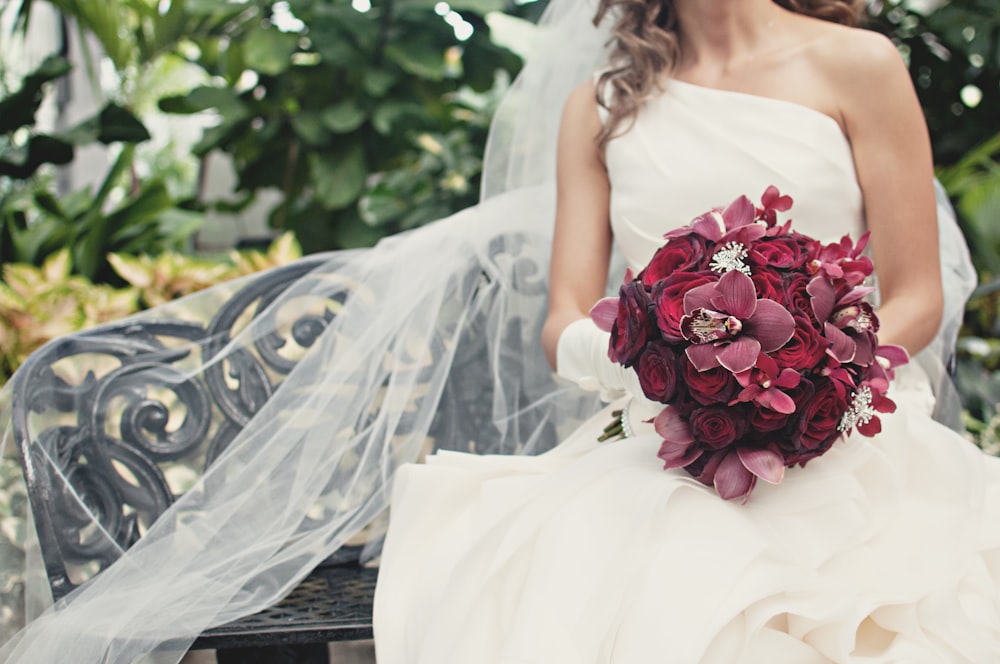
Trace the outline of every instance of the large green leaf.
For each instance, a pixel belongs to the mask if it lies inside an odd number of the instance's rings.
[[[73,160],[74,150],[72,144],[58,137],[43,135],[34,135],[29,137],[27,144],[21,148],[6,150],[0,158],[0,176],[22,179],[28,178],[36,172],[41,165],[48,163],[59,165],[68,163]]]
[[[27,75],[22,82],[21,86],[17,91],[0,101],[0,132],[9,133],[21,127],[34,123],[35,115],[43,98],[43,86],[50,81],[60,78],[71,70],[71,66],[67,60],[58,56],[49,56],[32,72]]]
[[[421,78],[436,81],[442,80],[446,73],[446,66],[444,54],[444,48],[432,42],[411,40],[391,43],[387,46],[385,52],[386,56],[398,65],[405,71]]]
[[[280,32],[276,29],[262,29],[250,32],[243,44],[245,60],[248,66],[261,73],[268,75],[277,76],[286,70],[291,65],[291,57],[297,48],[299,37],[294,34]]]
[[[368,170],[363,150],[359,142],[351,142],[346,145],[327,152],[311,154],[309,160],[311,180],[314,198],[324,207],[331,210],[341,209],[356,201],[361,193]]]
[[[303,111],[291,115],[290,120],[293,129],[298,137],[309,146],[318,146],[325,145],[330,137],[330,133],[325,122],[324,114],[313,111]]]
[[[361,126],[367,116],[365,109],[360,105],[356,99],[350,99],[335,104],[324,110],[321,115],[323,124],[332,131],[336,133],[349,133]]]
[[[137,143],[150,139],[150,134],[143,124],[128,110],[114,103],[108,103],[99,113],[83,121],[60,136],[76,145],[83,145],[98,141],[104,144],[119,142]]]

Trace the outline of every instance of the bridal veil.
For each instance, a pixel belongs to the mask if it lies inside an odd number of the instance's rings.
[[[276,602],[316,565],[347,542],[367,533],[367,556],[378,555],[378,518],[386,513],[394,470],[434,449],[447,448],[485,453],[534,454],[549,448],[595,409],[594,397],[554,381],[538,340],[546,309],[546,284],[554,205],[555,142],[563,101],[573,87],[593,76],[605,57],[609,30],[591,25],[596,3],[589,0],[552,0],[538,26],[535,48],[496,115],[487,146],[481,203],[453,216],[384,241],[374,248],[310,257],[301,277],[235,332],[169,350],[188,353],[182,370],[169,377],[179,393],[210,375],[238,390],[247,377],[233,370],[240,355],[273,352],[295,367],[282,379],[266,376],[270,396],[197,481],[127,550],[60,467],[59,455],[39,442],[33,443],[54,474],[63,476],[73,519],[85,513],[98,544],[121,552],[116,562],[36,617],[0,650],[0,660],[14,662],[56,662],[73,652],[73,662],[176,662],[201,631],[258,611]],[[945,367],[974,277],[963,241],[943,194],[939,198],[948,312],[935,346],[923,358],[945,385]],[[225,284],[140,315],[146,318],[207,319],[241,284]],[[288,327],[307,314],[315,323],[309,334],[288,334]],[[101,389],[114,393],[115,366],[94,377]],[[457,390],[475,396],[475,407],[448,397]],[[30,427],[50,426],[43,412],[31,414]],[[300,340],[277,348],[272,341],[277,333]],[[4,411],[5,444],[11,444],[9,412]],[[152,444],[167,444],[173,421]]]

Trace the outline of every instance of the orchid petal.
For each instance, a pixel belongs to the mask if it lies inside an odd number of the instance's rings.
[[[655,432],[666,441],[678,445],[689,445],[695,441],[689,424],[674,406],[666,405],[653,420]]]
[[[908,363],[910,358],[909,354],[903,347],[895,345],[887,344],[882,345],[880,344],[875,353],[876,356],[888,361],[890,369]]]
[[[680,468],[685,467],[701,457],[704,451],[694,444],[683,445],[664,440],[656,456],[661,459],[664,463],[663,469]]]
[[[608,297],[600,299],[590,310],[589,315],[599,329],[605,332],[611,332],[615,325],[619,307],[619,297]]]
[[[716,359],[718,364],[724,367],[734,374],[750,369],[755,365],[761,346],[757,339],[745,335],[737,338],[717,351]]]
[[[795,412],[795,402],[786,393],[774,388],[770,388],[765,390],[756,398],[756,402],[776,412],[786,414],[790,414]]]
[[[830,348],[828,349],[839,362],[843,363],[852,362],[856,352],[856,343],[850,336],[842,331],[831,323],[825,323],[824,328],[825,337],[830,343]]]
[[[722,217],[727,231],[735,228],[753,223],[756,215],[756,208],[749,198],[744,195],[738,198],[729,205],[722,213]]]
[[[684,349],[688,359],[699,372],[705,371],[719,366],[718,354],[718,350],[715,344],[693,344]]]
[[[874,410],[881,413],[888,414],[894,413],[897,407],[895,402],[887,397],[882,397],[874,406]]]
[[[795,323],[793,316],[779,303],[769,299],[762,299],[757,301],[755,311],[749,318],[744,320],[744,334],[750,334],[760,342],[761,349],[764,353],[774,351],[785,345],[794,335]]]
[[[871,437],[881,432],[881,423],[879,417],[871,417],[868,422],[860,423],[856,426],[858,433],[865,436]]]
[[[835,302],[835,293],[833,287],[825,277],[821,276],[816,276],[809,283],[806,288],[807,293],[811,296],[811,301],[814,314],[818,322],[826,322],[831,316]]]
[[[718,211],[710,211],[691,222],[690,227],[694,232],[709,240],[717,242],[722,236],[725,230],[724,221]]]
[[[872,364],[874,360],[874,354],[873,350],[876,342],[874,334],[869,332],[859,334],[854,337],[856,348],[853,363],[866,367]]]
[[[700,308],[711,309],[711,305],[712,299],[716,292],[716,282],[703,284],[685,292],[683,299],[684,313],[689,314],[696,309]]]
[[[754,449],[741,447],[736,451],[739,459],[747,470],[763,480],[772,484],[780,484],[785,472],[785,467],[782,456],[778,453],[770,449]]]
[[[719,496],[726,500],[738,497],[746,497],[752,491],[756,476],[747,469],[741,461],[738,454],[730,452],[723,460],[716,471],[714,478],[714,485]]]
[[[718,242],[719,245],[724,245],[731,241],[740,243],[748,248],[753,242],[762,237],[767,233],[766,227],[762,224],[753,223],[753,224],[738,227],[726,233]]]
[[[854,247],[852,254],[852,256],[857,256],[861,254],[867,246],[871,235],[871,231],[867,231],[861,235]]]
[[[731,270],[723,275],[715,285],[715,294],[712,299],[714,308],[741,319],[745,319],[754,314],[757,303],[756,290],[753,282],[748,276],[737,270]],[[685,297],[685,306],[688,301]]]

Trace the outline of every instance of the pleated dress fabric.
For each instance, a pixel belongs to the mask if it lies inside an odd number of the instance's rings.
[[[747,504],[725,501],[681,470],[664,471],[656,453],[661,442],[649,425],[639,424],[634,438],[600,443],[596,440],[620,403],[611,404],[545,454],[533,457],[485,456],[443,451],[397,472],[393,491],[390,526],[382,556],[374,613],[378,664],[565,664],[895,662],[1000,662],[1000,463],[930,417],[934,397],[920,369],[900,368],[891,392],[898,411],[882,417],[883,432],[873,438],[851,436],[805,467],[789,469],[780,485],[758,484]],[[864,231],[864,212],[849,143],[832,117],[788,102],[672,81],[640,114],[631,130],[608,145],[607,163],[612,185],[611,217],[617,245],[633,269],[641,268],[661,243],[663,233],[743,194],[757,200],[769,184],[795,199],[790,215],[797,230],[829,242]],[[637,400],[632,406],[634,420],[656,413],[656,405]]]

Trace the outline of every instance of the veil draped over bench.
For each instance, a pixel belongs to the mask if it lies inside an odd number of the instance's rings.
[[[70,505],[65,518],[92,521],[91,543],[121,552],[116,562],[36,618],[0,651],[2,661],[56,662],[72,653],[73,662],[138,661],[176,662],[200,632],[274,604],[318,563],[360,534],[386,511],[394,468],[441,447],[485,453],[534,454],[548,449],[596,408],[595,397],[554,381],[538,340],[546,308],[546,286],[554,210],[555,139],[563,101],[573,87],[589,79],[605,57],[609,30],[591,25],[595,1],[552,0],[540,24],[538,46],[496,115],[487,151],[481,204],[420,229],[386,239],[373,249],[339,252],[303,259],[303,275],[232,335],[227,329],[196,343],[139,352],[127,361],[141,370],[145,354],[183,354],[174,371],[155,378],[177,388],[164,398],[188,398],[194,379],[214,380],[244,399],[259,386],[269,396],[239,433],[205,453],[214,459],[200,478],[125,552],[104,525],[85,489],[75,490],[66,476],[61,499]],[[944,197],[940,197],[948,312],[937,341],[922,358],[941,380],[973,278],[964,244]],[[174,318],[208,320],[242,283],[225,284],[137,316],[143,319]],[[140,432],[155,448],[190,441],[187,421],[152,422]],[[239,372],[246,355],[265,356],[288,371]],[[59,473],[59,441],[35,442],[33,452]],[[6,443],[11,441],[9,384],[2,400]],[[371,525],[367,555],[378,555],[378,528]],[[198,424],[202,440],[224,424]],[[33,413],[28,426],[42,429],[46,413]],[[110,399],[120,396],[113,382],[104,387]],[[97,380],[121,369],[112,365]],[[70,375],[79,367],[59,367]]]

